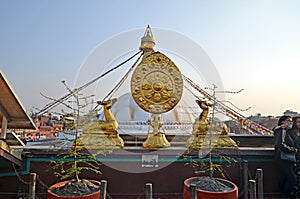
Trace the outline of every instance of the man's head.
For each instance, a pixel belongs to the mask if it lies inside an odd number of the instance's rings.
[[[278,122],[278,126],[280,126],[284,128],[288,128],[288,129],[292,128],[292,122],[293,124],[292,118],[291,116],[287,116],[285,115],[281,117],[280,118]]]
[[[292,120],[291,116],[284,115],[280,117],[278,121],[278,126],[282,125],[283,124],[287,121],[292,121]]]

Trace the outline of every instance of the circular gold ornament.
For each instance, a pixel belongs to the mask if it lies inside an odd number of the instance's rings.
[[[173,63],[171,59],[159,52],[155,52],[143,58],[141,62],[137,67],[134,72],[131,79],[131,91],[133,98],[138,105],[144,110],[151,113],[162,113],[167,112],[175,107],[180,100],[182,95],[183,89],[183,82],[181,74],[177,66]]]

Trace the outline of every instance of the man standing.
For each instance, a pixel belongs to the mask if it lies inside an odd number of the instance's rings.
[[[280,190],[284,198],[288,199],[289,198],[296,198],[297,182],[297,178],[294,171],[294,166],[296,162],[295,156],[299,152],[291,135],[292,123],[292,117],[284,115],[280,118],[278,122],[278,126],[274,128],[275,144],[275,160],[278,167],[279,173],[280,174],[279,185]],[[288,160],[283,157],[287,154],[295,157],[291,160]]]

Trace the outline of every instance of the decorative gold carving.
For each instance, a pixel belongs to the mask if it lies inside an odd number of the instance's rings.
[[[151,113],[158,113],[156,114],[167,112],[175,107],[180,100],[182,95],[183,89],[183,82],[181,74],[179,70],[175,64],[166,56],[159,52],[155,52],[143,58],[142,62],[138,65],[134,72],[132,76],[131,83],[131,90],[133,98],[138,105],[144,110]]]
[[[212,103],[206,100],[196,100],[196,102],[202,110],[201,114],[200,115],[196,120],[193,127],[193,137],[190,138],[187,143],[188,147],[193,149],[208,148],[236,148],[237,144],[228,136],[228,129],[226,125],[224,123],[220,122],[213,122],[213,124],[209,124],[208,119],[210,107],[212,106]]]
[[[166,56],[159,52],[154,52],[153,48],[155,44],[155,40],[151,31],[150,26],[148,26],[141,42],[140,50],[143,50],[144,54],[142,61],[137,67],[134,72],[131,79],[131,91],[133,99],[138,105],[140,107],[147,112],[152,113],[150,125],[152,126],[154,132],[148,132],[147,140],[143,143],[143,147],[146,148],[155,149],[165,147],[169,147],[170,145],[163,132],[160,132],[160,129],[163,124],[160,114],[167,112],[174,108],[180,100],[183,92],[183,82],[181,74],[176,65]]]

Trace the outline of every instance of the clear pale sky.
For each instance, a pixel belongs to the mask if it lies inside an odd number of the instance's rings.
[[[41,0],[37,1],[31,0],[24,1],[2,0],[0,4],[0,67],[27,110],[36,107],[40,108],[48,102],[41,96],[40,92],[58,98],[66,93],[60,81],[64,79],[72,85],[79,68],[90,52],[100,43],[113,36],[122,32],[145,27],[149,24],[153,27],[172,30],[181,33],[194,41],[203,48],[214,63],[222,79],[224,90],[234,90],[245,89],[242,93],[235,95],[226,95],[226,99],[241,108],[253,107],[244,115],[253,115],[257,113],[264,115],[280,115],[287,109],[300,112],[300,84],[299,80],[300,68],[300,1],[284,0],[257,0],[241,1],[235,0],[203,1],[196,0],[182,1],[169,0],[161,1],[144,1],[138,0],[120,1],[105,1],[53,0],[49,1]],[[95,73],[91,79],[100,74]]]

